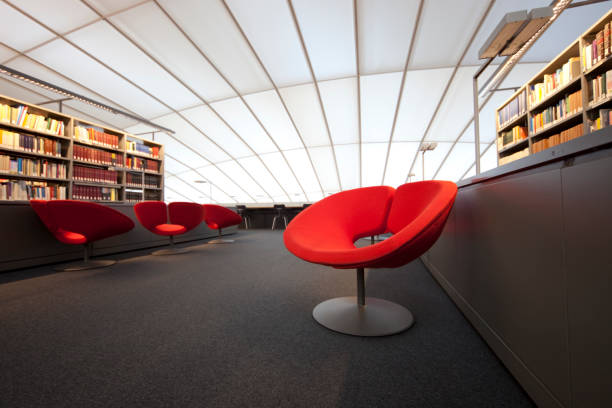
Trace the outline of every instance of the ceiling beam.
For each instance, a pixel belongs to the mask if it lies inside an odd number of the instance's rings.
[[[228,14],[239,31],[243,39],[246,43],[274,89],[300,140],[311,165],[314,174],[322,194],[324,196],[324,191],[313,161],[309,151],[291,113],[290,112],[280,92],[278,87],[253,46],[225,0],[220,0],[224,6]]]
[[[361,97],[360,74],[359,47],[358,13],[358,7],[357,0],[353,0],[354,35],[355,43],[356,69],[357,81],[357,97],[358,129],[358,160],[359,182],[359,187],[363,187],[362,156],[362,131],[361,108]]]
[[[400,108],[409,63],[413,52],[416,36],[417,36],[424,4],[424,0],[420,0],[410,43],[404,66],[400,87],[398,94],[392,125],[390,132],[388,145],[381,182],[383,186],[386,175],[392,142],[395,131],[398,115]]]
[[[329,142],[332,152],[336,174],[337,184],[338,182],[339,191],[342,191],[342,184],[340,178],[338,165],[334,146],[325,109],[323,104],[319,87],[314,72],[310,58],[296,14],[293,5],[292,0],[287,0],[287,3],[290,10],[295,29],[296,29],[303,53],[305,57],[312,81],[315,88],[320,109],[324,122]]]
[[[443,102],[461,64],[472,44],[477,34],[493,6],[496,0],[490,0],[487,8],[480,19],[477,26],[473,32],[471,37],[464,49],[450,77],[434,111],[418,145],[422,144],[426,137]],[[414,156],[405,180],[407,182],[410,174],[412,174],[419,152],[417,149]]]
[[[97,14],[116,31],[173,78],[200,100],[207,105],[220,120],[255,154],[257,153],[242,138],[225,120],[214,108],[210,106],[204,98],[196,92],[156,58],[146,50],[139,43],[129,36],[115,24],[103,15],[96,7],[92,5],[86,0],[81,0],[81,2]],[[235,160],[238,165],[248,174],[248,171],[227,151],[210,137],[202,130],[181,114],[180,112],[164,102],[158,99],[159,102],[179,116],[196,130],[227,155]],[[272,200],[272,196],[261,186],[257,180],[251,178],[256,185]],[[229,179],[236,184],[252,199],[256,201],[253,197],[228,175],[223,172]],[[278,184],[280,188],[284,190],[276,178],[262,161],[264,166]],[[134,85],[138,85],[126,78],[124,78]],[[102,62],[96,59],[99,63],[103,64]],[[108,68],[113,69],[105,64],[104,64]]]

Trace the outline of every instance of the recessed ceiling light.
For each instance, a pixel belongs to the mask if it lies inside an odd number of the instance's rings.
[[[196,183],[200,183],[205,184],[203,183],[208,183],[208,181],[204,180],[195,180],[192,182]]]

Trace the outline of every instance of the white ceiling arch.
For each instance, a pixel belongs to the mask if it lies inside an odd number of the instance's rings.
[[[410,179],[446,178],[455,181],[473,173],[474,145],[471,100],[471,77],[478,64],[476,51],[505,12],[548,5],[548,0],[333,0],[129,0],[60,0],[56,2],[0,0],[0,63],[176,130],[176,134],[155,133],[155,138],[167,146],[166,199],[236,203],[297,202],[314,201],[340,190],[383,183],[396,186]],[[564,11],[506,79],[502,87],[520,86],[612,6],[609,1]],[[495,166],[493,111],[511,92],[490,94],[481,106],[480,124],[483,170]],[[67,112],[141,135],[153,129],[73,100],[63,105]],[[7,78],[0,78],[0,93],[38,103],[56,98],[50,92]],[[417,145],[424,141],[438,141],[438,149],[425,155],[425,175]]]

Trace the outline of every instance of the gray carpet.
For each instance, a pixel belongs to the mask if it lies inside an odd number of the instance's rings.
[[[282,231],[238,231],[234,245],[206,245],[202,241],[180,246],[193,246],[190,254],[161,257],[148,256],[146,251],[121,254],[121,262],[108,269],[65,273],[51,273],[51,266],[0,274],[0,407],[417,407],[529,407],[534,405],[418,260],[397,270],[381,269],[366,273],[367,294],[395,301],[411,309],[417,323],[405,333],[385,338],[359,338],[336,333],[320,327],[311,317],[312,308],[324,299],[355,294],[355,273],[309,264],[292,256],[282,245]]]

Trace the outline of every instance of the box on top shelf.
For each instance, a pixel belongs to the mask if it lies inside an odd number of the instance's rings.
[[[65,132],[65,125],[64,121],[51,117],[47,117],[36,110],[26,105],[18,104],[14,106],[6,104],[0,104],[0,121],[6,123],[25,128],[48,133],[60,136],[64,136]]]
[[[584,71],[588,70],[600,62],[606,59],[610,56],[612,48],[611,34],[611,20],[601,22],[594,27],[591,33],[584,36],[584,42],[582,46],[582,66]]]
[[[498,110],[498,128],[502,127],[506,124],[512,121],[527,111],[526,98],[526,93],[524,89],[521,91],[504,106]]]
[[[126,150],[129,154],[129,152],[135,152],[140,154],[147,155],[153,158],[159,158],[159,151],[160,149],[158,145],[150,145],[145,143],[145,141],[138,139],[131,138],[126,141]]]
[[[86,127],[81,125],[75,125],[74,130],[74,139],[81,142],[104,147],[119,149],[120,147],[120,136],[118,135],[106,133],[104,129],[98,127],[90,126]]]

